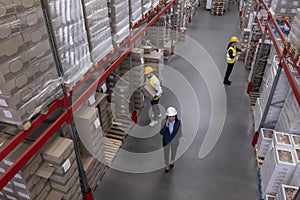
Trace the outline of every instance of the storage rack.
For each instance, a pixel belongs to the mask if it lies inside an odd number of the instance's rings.
[[[298,105],[300,106],[300,90],[296,80],[288,64],[287,59],[288,57],[292,62],[293,66],[297,71],[300,76],[300,66],[297,65],[297,61],[293,59],[292,54],[287,47],[287,42],[276,20],[272,15],[269,8],[264,0],[255,0],[258,7],[262,6],[266,10],[268,15],[267,20],[265,23],[265,28],[263,28],[262,24],[256,15],[255,19],[259,26],[260,31],[263,37],[262,39],[263,43],[266,38],[267,32],[272,41],[277,54],[279,59],[278,69],[276,74],[279,75],[282,70],[283,69],[288,79],[290,85],[295,96],[297,100]],[[252,145],[255,146],[259,135],[260,129],[263,128],[267,115],[269,109],[271,104],[273,94],[278,81],[278,77],[275,77],[275,79],[271,89],[270,94],[267,100],[265,109],[263,112],[261,120],[257,130],[255,130],[254,136],[252,141]],[[283,49],[281,49],[272,29],[272,25],[278,33],[281,41],[284,46]],[[247,94],[252,90],[252,85],[251,81],[248,85]]]
[[[263,136],[258,134],[262,133],[261,129],[267,127],[267,116],[269,112],[270,107],[273,106],[272,102],[275,91],[281,75],[283,73],[286,75],[288,82],[296,99],[299,107],[300,105],[300,93],[299,86],[296,80],[296,76],[300,75],[300,67],[296,60],[294,60],[293,55],[289,48],[286,40],[283,33],[279,27],[278,23],[273,15],[272,15],[268,6],[264,0],[256,0],[257,11],[262,6],[267,12],[267,21],[261,22],[256,13],[255,20],[258,25],[262,38],[262,44],[267,39],[271,40],[274,46],[275,50],[275,54],[277,54],[279,61],[277,70],[264,109],[260,120],[254,127],[254,135],[252,140],[252,144],[255,148],[256,146],[258,138]],[[262,195],[261,180],[262,182],[260,171],[259,169],[258,173],[259,185],[260,199],[263,199]],[[250,81],[247,90],[248,95],[252,90],[252,84]],[[279,38],[276,38],[273,32],[273,28],[278,32]],[[299,190],[296,195],[295,199],[299,199],[300,195]],[[282,21],[290,27],[290,24],[286,20]],[[258,57],[260,57],[261,52],[258,52]],[[291,69],[293,69],[293,73]]]
[[[41,135],[5,173],[0,178],[0,190],[2,190],[6,185],[18,172],[44,145],[53,134],[66,122],[69,126],[71,137],[74,135],[73,126],[72,127],[73,120],[72,115],[96,89],[101,84],[105,81],[105,80],[113,71],[126,57],[130,56],[131,51],[130,48],[145,32],[151,26],[166,12],[173,6],[173,11],[176,1],[177,0],[163,0],[159,5],[152,9],[139,21],[131,27],[131,30],[138,28],[148,20],[148,22],[136,33],[131,37],[125,40],[99,63],[94,69],[85,74],[84,78],[73,87],[71,91],[64,91],[64,96],[60,99],[57,100],[50,105],[47,113],[39,115],[31,124],[31,126],[26,130],[21,131],[15,136],[5,145],[2,148],[0,154],[0,161],[1,161],[36,129],[55,111],[60,108],[64,110],[60,117],[53,122]],[[95,80],[92,83],[86,91],[74,102],[69,103],[69,97],[74,93],[85,83],[89,80],[101,69],[108,65],[109,67]],[[93,194],[86,182],[84,171],[80,173],[83,184],[84,199],[93,199]],[[173,45],[171,49],[174,49]],[[113,59],[117,56],[117,59]],[[113,63],[109,63],[113,60]]]

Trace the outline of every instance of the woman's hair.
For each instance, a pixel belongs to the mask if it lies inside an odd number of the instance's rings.
[[[227,47],[227,50],[231,47],[233,43],[237,43],[235,42],[230,42]]]
[[[176,114],[175,117],[175,121],[179,119],[178,118]],[[167,120],[169,116],[166,116],[166,120]]]

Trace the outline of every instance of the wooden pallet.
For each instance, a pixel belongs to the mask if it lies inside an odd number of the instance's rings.
[[[256,159],[257,165],[257,170],[260,170],[264,160],[264,157],[258,156],[258,149],[256,144],[254,148],[255,152]]]
[[[255,106],[257,98],[258,98],[260,97],[260,93],[254,92],[250,92],[249,97],[250,95],[250,100],[251,106]]]
[[[224,14],[223,10],[222,12],[218,11],[212,11],[211,14],[214,15],[222,16]]]

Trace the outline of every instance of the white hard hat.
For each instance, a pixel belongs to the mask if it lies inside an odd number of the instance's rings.
[[[167,107],[166,115],[169,116],[173,116],[177,115],[177,112],[175,108],[173,107],[169,107],[168,109]]]

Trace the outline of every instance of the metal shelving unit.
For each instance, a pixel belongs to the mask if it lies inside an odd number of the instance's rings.
[[[266,3],[262,0],[256,0],[258,7],[261,6],[267,11],[268,15],[264,28],[263,28],[262,24],[256,16],[255,18],[259,26],[260,32],[265,34],[262,34],[264,41],[268,32],[268,34],[273,44],[279,59],[277,75],[283,70],[287,77],[288,81],[297,100],[298,105],[300,106],[300,89],[298,85],[294,75],[291,70],[288,64],[287,59],[291,60],[294,67],[300,76],[300,66],[297,66],[296,61],[291,58],[293,58],[291,53],[287,47],[287,42],[282,31],[281,30],[276,20],[272,15],[269,8]],[[263,112],[261,120],[257,130],[255,130],[254,136],[252,141],[252,145],[255,146],[259,135],[260,129],[263,128],[271,103],[272,99],[278,80],[278,78],[275,78],[269,97],[268,97],[264,112]],[[278,32],[280,40],[284,46],[282,50],[278,42],[278,41],[273,32],[272,27]],[[250,82],[248,86],[248,94],[250,90],[251,92],[252,83]]]
[[[72,115],[96,89],[96,88],[102,84],[105,80],[113,71],[126,57],[130,56],[132,44],[142,36],[148,28],[152,26],[159,18],[175,4],[176,0],[165,0],[153,9],[139,21],[131,27],[131,30],[135,29],[146,23],[140,30],[134,33],[132,37],[128,38],[124,41],[111,53],[107,56],[92,70],[85,74],[84,78],[73,87],[71,91],[64,92],[64,96],[60,99],[57,100],[49,106],[47,113],[39,115],[31,124],[28,130],[24,130],[20,132],[9,141],[6,145],[1,148],[0,157],[0,162],[35,130],[55,111],[60,108],[63,108],[64,112],[52,124],[48,129],[44,131],[41,135],[4,174],[0,178],[0,190],[2,190],[6,185],[18,172],[43,146],[49,139],[64,123],[68,124],[70,129],[72,129],[73,120]],[[98,78],[94,79],[88,88],[82,93],[78,99],[73,102],[69,102],[69,98],[84,84],[91,80],[97,73],[101,69],[106,66],[108,67]],[[93,199],[93,195],[91,190],[84,180],[82,189],[84,194],[84,199]],[[85,179],[85,175],[81,173],[81,178]],[[114,60],[113,60],[116,56],[118,57]],[[148,20],[148,23],[145,22]]]

